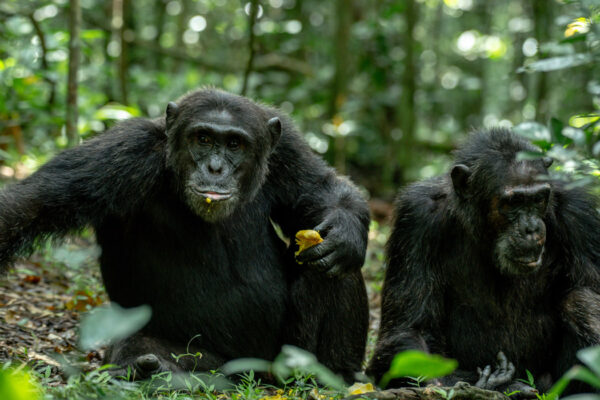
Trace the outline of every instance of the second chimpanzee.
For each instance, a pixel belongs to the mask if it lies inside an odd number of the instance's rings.
[[[374,356],[367,372],[379,379],[388,369],[394,354],[406,349],[418,349],[458,359],[460,369],[440,382],[450,385],[461,379],[483,388],[502,390],[520,390],[522,396],[534,395],[534,390],[516,379],[526,377],[526,369],[532,372],[540,389],[544,390],[576,362],[575,354],[578,349],[600,343],[600,221],[594,198],[581,189],[568,189],[564,183],[550,180],[547,175],[552,159],[519,160],[518,153],[536,149],[520,137],[502,128],[473,134],[464,147],[457,151],[455,162],[449,174],[409,186],[400,193],[397,200],[395,221],[387,249],[388,267],[383,291],[381,328]]]
[[[125,121],[108,132],[61,153],[28,178],[0,192],[0,267],[4,267],[17,255],[28,252],[37,239],[60,235],[85,226],[93,226],[102,249],[101,262],[102,274],[110,299],[126,307],[149,304],[154,315],[142,332],[108,349],[107,362],[133,367],[138,377],[165,370],[192,369],[205,370],[218,368],[225,361],[241,357],[272,359],[286,342],[315,353],[319,360],[348,379],[361,368],[369,312],[360,268],[365,256],[369,218],[367,206],[356,188],[315,156],[287,117],[272,108],[217,90],[209,89],[192,92],[167,107],[166,117],[151,120],[137,119]],[[271,221],[277,223],[289,238],[302,229],[317,229],[325,241],[300,253],[295,262],[292,252],[277,235]],[[170,355],[183,353],[192,338],[190,351],[203,353],[199,360],[175,359]]]

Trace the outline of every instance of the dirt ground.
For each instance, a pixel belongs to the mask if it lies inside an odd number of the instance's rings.
[[[98,249],[92,239],[74,238],[56,248],[48,246],[25,260],[17,262],[7,275],[0,278],[0,364],[9,362],[14,365],[25,363],[38,370],[43,370],[56,377],[60,383],[63,370],[61,366],[66,358],[71,365],[76,364],[84,371],[92,370],[100,366],[104,348],[83,354],[77,348],[79,320],[83,313],[108,301],[102,285],[97,260]],[[375,243],[375,251],[369,250],[364,271],[370,300],[371,314],[371,329],[369,335],[367,355],[372,352],[376,330],[379,324],[380,284],[377,280],[381,278],[381,252]],[[371,239],[379,239],[376,233]]]

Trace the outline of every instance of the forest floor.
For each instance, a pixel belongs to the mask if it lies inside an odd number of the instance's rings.
[[[46,390],[63,387],[60,392],[64,394],[64,386],[69,385],[67,377],[75,371],[86,372],[97,370],[101,366],[104,349],[100,348],[85,353],[78,349],[78,323],[84,313],[108,301],[101,279],[97,259],[99,251],[90,233],[81,237],[74,237],[53,248],[50,243],[27,259],[17,262],[14,267],[0,282],[0,370],[9,368],[29,369]],[[370,240],[366,263],[363,269],[370,302],[370,327],[367,354],[367,359],[372,352],[380,317],[380,294],[383,275],[383,248],[389,232],[389,225],[373,223],[370,233]],[[276,391],[274,400],[278,400]]]

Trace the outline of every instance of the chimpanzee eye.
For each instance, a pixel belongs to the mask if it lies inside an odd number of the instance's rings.
[[[241,145],[241,141],[237,138],[230,138],[227,142],[227,147],[230,149],[235,150],[239,149]]]
[[[199,144],[206,145],[210,145],[211,143],[211,138],[207,135],[203,134],[199,134],[197,137],[197,140]]]

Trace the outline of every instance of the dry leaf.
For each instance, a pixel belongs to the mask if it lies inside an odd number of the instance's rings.
[[[372,383],[361,383],[357,382],[348,388],[348,391],[349,395],[354,395],[367,393],[376,391]]]

